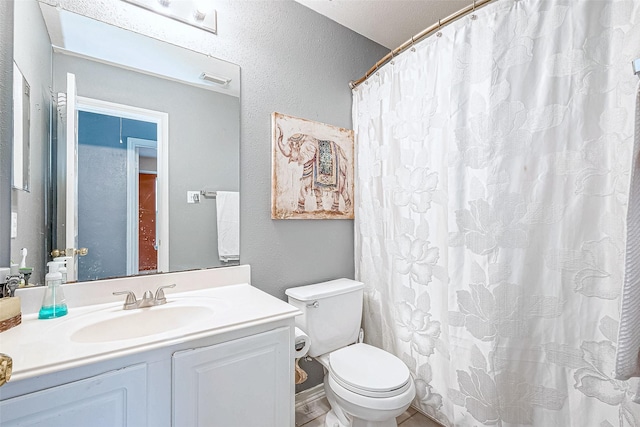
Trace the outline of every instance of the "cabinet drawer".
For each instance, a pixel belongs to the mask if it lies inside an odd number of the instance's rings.
[[[109,372],[100,375],[9,399],[0,402],[0,424],[4,427],[22,426],[39,427],[115,427],[126,426],[135,427],[147,425],[147,364],[140,364]]]

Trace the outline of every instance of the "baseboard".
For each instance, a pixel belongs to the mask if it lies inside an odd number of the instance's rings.
[[[318,385],[303,391],[296,394],[295,399],[295,416],[296,426],[302,426],[311,421],[327,413],[330,409],[329,404],[325,397],[324,387],[322,383]]]
[[[315,401],[323,399],[325,397],[324,384],[322,383],[315,386],[300,392],[295,395],[295,406],[296,412],[305,405],[312,406]]]
[[[441,422],[435,419],[430,415],[422,411],[412,404],[411,407],[412,408],[417,412],[421,414],[427,418],[435,424],[439,425],[440,426],[445,427]]]

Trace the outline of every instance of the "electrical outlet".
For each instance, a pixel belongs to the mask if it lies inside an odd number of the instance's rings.
[[[194,203],[199,203],[200,201],[200,192],[198,191],[187,191],[187,203],[191,204]]]

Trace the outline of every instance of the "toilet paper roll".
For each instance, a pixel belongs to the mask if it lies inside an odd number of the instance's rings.
[[[295,330],[295,336],[294,345],[295,347],[294,358],[300,358],[305,356],[308,352],[311,343],[309,338],[303,331],[296,327]]]

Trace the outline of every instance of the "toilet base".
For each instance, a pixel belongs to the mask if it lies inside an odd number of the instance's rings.
[[[345,424],[340,422],[340,421],[332,409],[326,414],[325,418],[324,427],[349,427],[349,425],[344,426],[346,425]]]
[[[329,374],[326,374],[324,384],[325,394],[331,408],[325,418],[324,427],[397,427],[396,417],[403,413],[408,407],[415,394],[415,389],[412,382],[412,386],[406,393],[406,403],[393,409],[384,410],[380,408],[375,409],[370,406],[365,409],[353,403],[353,399],[348,401],[336,394],[331,385],[338,387],[331,379]],[[368,420],[359,417],[353,414],[366,414]]]
[[[395,419],[393,419],[382,421],[370,421],[359,419],[352,419],[351,423],[346,425],[340,421],[333,410],[330,410],[326,415],[325,420],[324,427],[396,427],[398,426]]]

